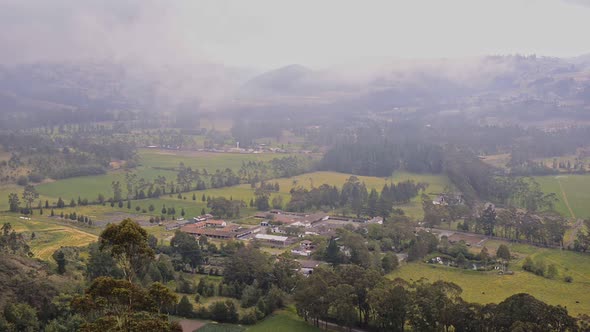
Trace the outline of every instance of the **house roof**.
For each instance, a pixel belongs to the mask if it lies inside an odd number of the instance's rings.
[[[323,263],[321,261],[311,260],[297,260],[300,264],[302,269],[303,268],[314,268],[319,266],[319,265]]]
[[[208,220],[207,219],[206,224],[223,225],[227,223],[223,220]]]
[[[195,227],[196,223],[191,225],[188,225],[181,228],[181,231],[191,234],[200,236],[201,235],[209,236],[228,237],[233,237],[240,236],[240,234],[244,234],[251,231],[251,229],[243,228],[238,225],[232,224],[226,226],[222,228],[217,228]]]
[[[284,236],[279,236],[264,234],[256,234],[255,237],[257,239],[265,240],[274,241],[284,242],[288,240],[288,237]]]

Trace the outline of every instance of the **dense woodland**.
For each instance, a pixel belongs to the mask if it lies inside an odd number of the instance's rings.
[[[397,183],[385,184],[379,193],[374,188],[369,192],[364,184],[356,176],[352,176],[343,184],[341,189],[335,186],[324,184],[309,190],[301,187],[293,188],[290,192],[291,197],[289,202],[286,206],[287,210],[301,212],[322,209],[330,210],[341,207],[359,217],[362,215],[373,217],[377,216],[388,217],[393,211],[394,204],[407,203],[420,192],[426,190],[427,184],[423,183],[416,183],[410,180]]]

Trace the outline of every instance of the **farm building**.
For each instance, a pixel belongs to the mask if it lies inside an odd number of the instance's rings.
[[[227,226],[227,224],[225,221],[221,220],[206,220],[205,223],[206,223],[206,227],[209,227],[222,228]]]
[[[292,249],[291,252],[294,255],[303,256],[307,257],[311,256],[312,251],[311,250],[299,249]]]
[[[220,239],[224,239],[241,238],[252,233],[252,229],[239,226],[240,225],[230,224],[225,226],[215,227],[207,227],[206,222],[201,222],[189,225],[181,227],[181,231],[188,233],[197,237],[204,236],[212,238]]]
[[[383,224],[383,217],[377,216],[370,219],[365,222],[366,223],[372,223],[379,224]]]
[[[299,272],[305,275],[309,275],[313,273],[314,269],[321,265],[322,263],[321,261],[309,260],[297,260],[300,265],[300,267]]]
[[[255,239],[268,244],[275,246],[285,246],[287,243],[289,238],[286,236],[280,236],[264,234],[255,234]]]

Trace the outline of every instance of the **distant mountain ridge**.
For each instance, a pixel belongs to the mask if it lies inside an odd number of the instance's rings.
[[[515,55],[414,61],[398,60],[366,68],[345,68],[315,70],[299,64],[294,64],[256,74],[254,70],[211,64],[152,67],[126,63],[43,63],[0,66],[0,117],[6,121],[19,118],[21,113],[68,112],[92,112],[99,119],[105,114],[129,111],[172,112],[179,109],[184,112],[236,110],[255,105],[279,108],[285,106],[298,108],[329,107],[381,112],[398,107],[439,107],[450,103],[458,105],[485,106],[532,100],[549,105],[584,105],[590,101],[590,54],[574,58],[559,58]],[[359,76],[350,69],[364,73]]]

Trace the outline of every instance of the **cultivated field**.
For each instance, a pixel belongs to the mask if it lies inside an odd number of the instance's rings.
[[[0,224],[9,222],[17,232],[24,232],[31,250],[34,254],[34,257],[46,260],[50,259],[51,255],[58,249],[63,246],[85,246],[97,240],[97,236],[86,231],[72,226],[65,222],[50,221],[49,218],[37,218],[33,217],[32,220],[24,220],[17,217],[9,216],[0,216]],[[31,240],[31,234],[35,232],[35,238]]]
[[[432,282],[438,280],[454,282],[463,288],[462,296],[465,300],[480,303],[497,303],[514,294],[526,292],[550,304],[565,306],[572,315],[590,312],[590,294],[588,290],[590,286],[590,257],[586,254],[550,249],[543,249],[525,245],[510,245],[512,253],[518,255],[519,259],[510,264],[510,269],[515,271],[515,275],[499,275],[494,272],[480,272],[421,263],[413,263],[403,264],[400,269],[387,276],[393,278],[400,277],[409,281],[416,281],[421,278],[425,278]],[[535,259],[542,258],[546,264],[556,264],[560,275],[554,279],[544,278],[522,270],[521,265],[524,257],[529,255]],[[491,252],[495,252],[499,241],[491,241],[485,244]],[[573,283],[568,283],[562,279],[566,276],[573,276]]]

